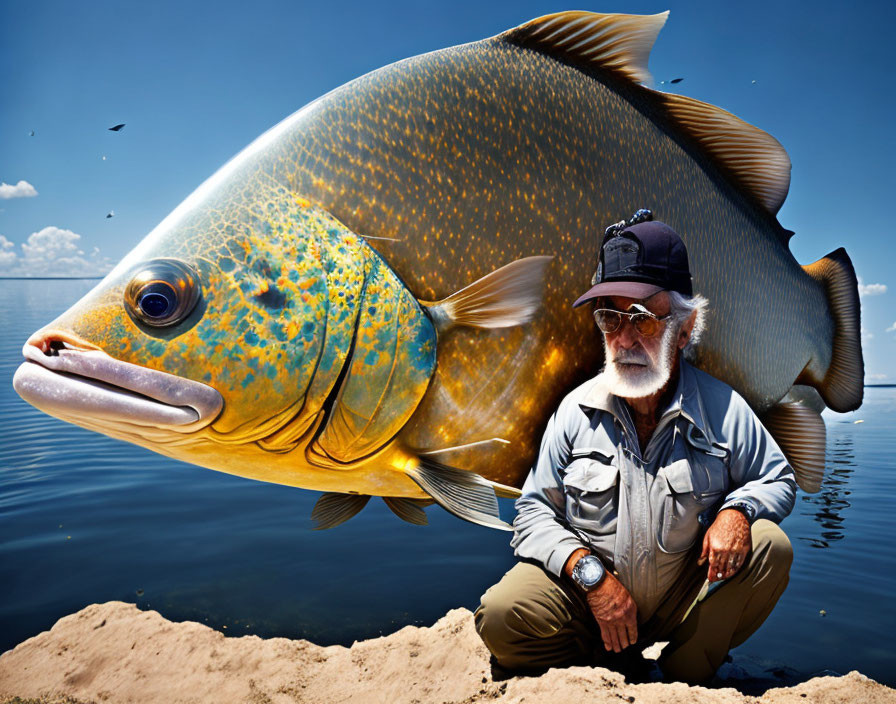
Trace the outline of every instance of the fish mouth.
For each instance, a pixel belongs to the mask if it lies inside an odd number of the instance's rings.
[[[17,393],[25,400],[46,413],[80,425],[107,424],[120,424],[169,429],[182,433],[192,432],[207,425],[217,417],[223,406],[223,398],[214,388],[198,382],[115,359],[93,345],[68,334],[56,330],[33,335],[23,347],[24,363],[19,366],[13,378],[13,385]]]

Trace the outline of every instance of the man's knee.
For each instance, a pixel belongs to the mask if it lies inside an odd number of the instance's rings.
[[[494,652],[498,642],[506,640],[507,636],[506,624],[510,603],[494,593],[501,584],[497,584],[489,589],[482,595],[479,606],[474,613],[474,624],[477,632],[490,651]]]
[[[498,583],[487,591],[481,598],[481,604],[474,614],[474,621],[477,632],[488,647],[494,654],[503,645],[508,645],[529,639],[547,638],[557,633],[563,625],[558,613],[554,610],[528,600],[520,599],[521,595],[508,588],[502,583]]]
[[[480,607],[474,613],[475,628],[481,639],[500,663],[505,664],[514,660],[516,654],[545,646],[569,626],[573,616],[570,612],[568,601],[542,569],[521,562],[482,595]]]
[[[759,519],[751,526],[753,549],[754,554],[762,557],[768,563],[776,569],[788,573],[793,560],[793,550],[790,540],[781,528],[773,522],[763,519]]]

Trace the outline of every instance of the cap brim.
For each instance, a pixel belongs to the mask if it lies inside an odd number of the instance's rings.
[[[574,302],[572,307],[577,307],[595,298],[605,296],[620,296],[642,300],[647,298],[665,289],[660,286],[641,282],[625,281],[615,281],[597,284]]]

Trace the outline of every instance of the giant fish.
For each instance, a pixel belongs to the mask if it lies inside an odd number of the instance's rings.
[[[695,363],[741,392],[778,440],[806,490],[817,490],[824,465],[823,405],[845,412],[861,405],[863,374],[856,276],[843,248],[801,267],[787,248],[791,234],[775,217],[789,189],[790,159],[775,138],[715,106],[648,88],[648,55],[668,13],[644,16],[565,12],[536,19],[492,38],[403,60],[358,78],[309,104],[258,138],[191,194],[85,297],[29,339],[13,385],[24,399],[54,416],[188,462],[253,479],[325,492],[312,512],[320,527],[336,526],[378,495],[405,521],[426,523],[423,506],[435,502],[463,519],[502,528],[496,496],[517,496],[548,417],[564,393],[600,369],[602,348],[590,315],[570,304],[588,285],[604,227],[645,206],[681,234],[690,252],[694,289],[709,298],[711,315]]]

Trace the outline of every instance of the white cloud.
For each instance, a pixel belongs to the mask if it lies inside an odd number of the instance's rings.
[[[24,180],[20,180],[16,185],[11,185],[4,182],[0,182],[0,199],[9,199],[21,197],[33,197],[39,194],[31,184]]]
[[[858,276],[858,289],[860,297],[867,297],[885,294],[888,287],[884,284],[880,284],[876,283],[872,284],[864,284],[862,278]]]
[[[866,381],[882,381],[888,379],[890,375],[883,373],[877,373],[875,374],[866,374]]]
[[[0,277],[83,276],[96,276],[105,275],[113,267],[113,262],[100,255],[98,249],[94,247],[90,255],[85,255],[78,245],[81,236],[71,231],[51,226],[31,234],[21,246],[21,254],[16,253],[14,244],[0,234]]]
[[[862,324],[861,331],[861,340],[866,341],[873,339],[874,337],[873,333],[868,332],[866,328]]]
[[[0,235],[0,271],[14,263],[17,257],[15,251],[9,251],[14,249],[14,244],[2,235]]]
[[[886,332],[892,332],[896,331],[896,322],[894,322],[891,326],[886,329]]]

